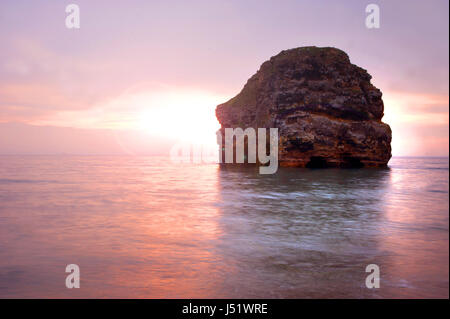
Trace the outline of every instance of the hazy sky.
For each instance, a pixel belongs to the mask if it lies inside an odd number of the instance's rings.
[[[264,61],[284,49],[309,45],[337,47],[347,52],[352,62],[366,69],[373,77],[373,84],[382,90],[385,107],[384,120],[393,128],[393,155],[448,155],[449,78],[448,1],[262,1],[91,1],[33,1],[4,1],[0,1],[0,129],[0,148],[8,143],[8,149],[0,152],[23,152],[27,147],[27,127],[1,123],[16,122],[39,125],[113,131],[142,130],[160,141],[180,138],[214,142],[217,123],[214,113],[215,106],[236,95]],[[365,6],[370,3],[379,4],[381,12],[381,29],[367,29],[365,25]],[[80,6],[81,29],[68,29],[65,25],[65,7],[72,2]],[[22,132],[20,141],[15,142],[18,126]],[[67,136],[67,144],[82,143]],[[39,151],[39,144],[33,141],[33,150]],[[33,127],[28,133],[33,136],[37,132]],[[83,148],[78,145],[75,149],[81,152]]]

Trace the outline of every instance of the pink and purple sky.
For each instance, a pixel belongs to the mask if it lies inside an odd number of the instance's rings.
[[[130,153],[165,154],[178,139],[215,144],[215,131],[218,127],[214,112],[215,106],[236,95],[264,61],[285,49],[308,45],[337,47],[347,52],[352,62],[368,70],[374,85],[381,89],[385,106],[385,120],[393,130],[393,156],[448,156],[449,134],[449,1],[194,1],[33,1],[16,0],[0,2],[0,154],[46,154],[50,153],[113,154]],[[72,2],[80,6],[81,29],[67,29],[65,25],[65,6]],[[373,2],[380,6],[381,23],[379,29],[367,29],[365,25],[365,6]]]

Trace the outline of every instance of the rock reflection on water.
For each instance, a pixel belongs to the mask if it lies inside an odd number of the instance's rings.
[[[234,290],[247,296],[288,297],[361,297],[375,295],[365,287],[365,266],[371,263],[383,263],[379,256],[378,230],[383,217],[385,195],[390,181],[390,170],[342,170],[336,169],[316,170],[289,168],[280,168],[277,175],[261,176],[254,170],[246,170],[225,168],[220,173],[221,215],[222,235],[224,255],[228,255],[228,260],[234,261],[238,279],[224,290]]]
[[[390,169],[319,170],[280,168],[276,175],[260,175],[255,167],[225,168],[214,165],[176,165],[163,158],[127,157],[0,157],[0,297],[137,297],[160,298],[311,298],[448,297],[448,159],[415,159],[393,158]],[[76,263],[81,267],[81,289],[65,289],[65,264]],[[365,266],[373,263],[379,265],[381,272],[381,289],[365,288]]]

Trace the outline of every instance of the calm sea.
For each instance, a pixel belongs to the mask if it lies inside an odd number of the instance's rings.
[[[276,175],[259,175],[255,167],[221,169],[218,165],[173,164],[165,157],[141,157],[1,156],[0,161],[0,297],[107,298],[111,297],[170,298],[388,298],[449,297],[449,158],[392,158],[389,169],[320,170],[298,169],[280,169]],[[76,264],[80,267],[81,289],[68,289],[65,285],[67,264]],[[374,263],[380,268],[380,289],[367,289],[365,267]]]

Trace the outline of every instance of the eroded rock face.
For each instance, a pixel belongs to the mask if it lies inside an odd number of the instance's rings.
[[[371,76],[363,69],[350,63],[348,54],[336,48],[303,47],[283,51],[262,64],[259,71],[249,79],[241,92],[229,101],[217,106],[216,115],[220,123],[223,137],[225,128],[265,128],[276,127],[279,131],[279,166],[314,167],[385,167],[391,157],[391,128],[381,121],[384,109],[381,91],[371,84]]]

